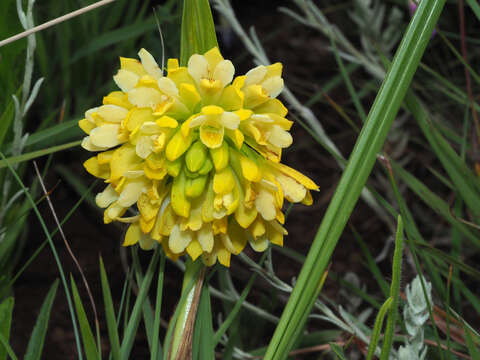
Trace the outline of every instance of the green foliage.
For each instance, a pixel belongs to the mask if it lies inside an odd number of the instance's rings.
[[[208,0],[184,0],[181,33],[180,65],[186,65],[189,57],[195,53],[202,54],[214,47],[218,45],[212,16]]]
[[[8,343],[12,318],[12,314],[14,305],[14,298],[10,297],[0,302],[0,334],[4,340]],[[0,345],[0,360],[5,360],[7,357],[7,350],[5,346]]]
[[[44,344],[49,321],[52,308],[55,298],[58,286],[58,278],[52,285],[42,305],[41,309],[31,336],[29,341],[25,355],[23,360],[40,360]]]

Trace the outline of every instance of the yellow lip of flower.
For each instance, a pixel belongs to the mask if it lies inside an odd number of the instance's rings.
[[[236,130],[240,123],[240,118],[236,113],[224,111],[220,106],[209,105],[202,108],[200,115],[189,118],[182,126],[182,132],[187,135],[193,128],[200,127],[200,138],[204,145],[210,148],[217,148],[222,145],[225,128],[231,130]]]

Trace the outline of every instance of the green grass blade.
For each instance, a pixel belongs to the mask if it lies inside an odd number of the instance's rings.
[[[380,90],[377,96],[351,155],[348,164],[327,210],[289,300],[273,336],[265,356],[265,360],[278,359],[285,359],[297,338],[302,331],[319,291],[318,286],[322,276],[329,262],[338,240],[359,197],[386,137],[430,38],[436,22],[443,8],[445,0],[425,0],[420,3],[406,32]]]
[[[93,334],[86,315],[76,284],[72,276],[70,276],[73,297],[78,318],[84,347],[85,355],[87,360],[97,360],[102,359],[100,355],[97,348],[95,338]]]
[[[381,331],[383,326],[384,319],[387,313],[390,309],[394,298],[389,297],[384,303],[381,307],[378,313],[375,321],[374,326],[370,340],[367,356],[367,360],[372,360],[376,350],[380,336]]]
[[[58,279],[53,283],[43,303],[38,317],[30,339],[27,348],[25,355],[24,360],[40,360],[43,348],[49,320],[52,307],[56,294],[59,282]]]
[[[0,118],[0,145],[2,145],[9,128],[15,116],[15,112],[14,107],[13,100],[10,100],[7,106],[3,112]]]
[[[11,323],[14,304],[14,297],[9,297],[3,301],[0,305],[0,334],[5,340],[7,344],[9,339],[10,333]],[[4,346],[0,346],[0,360],[6,360],[7,354],[8,349]]]
[[[466,0],[466,1],[471,8],[474,13],[479,21],[480,21],[480,6],[476,0]]]
[[[103,34],[95,38],[91,41],[87,43],[87,45],[77,50],[72,57],[71,61],[72,63],[76,61],[99,51],[109,46],[128,39],[137,37],[147,32],[152,31],[156,28],[155,18],[151,17],[148,19],[143,21],[142,23],[129,25]]]
[[[60,274],[66,297],[72,322],[78,355],[79,360],[83,359],[81,348],[80,338],[78,332],[78,328],[72,301],[68,285],[58,253],[56,249],[52,238],[37,206],[36,205],[34,200],[15,170],[2,152],[0,152],[0,156],[9,169],[14,178],[26,196],[32,207],[36,216],[39,221],[43,231],[49,242],[56,264]]]
[[[478,179],[466,165],[459,155],[455,152],[434,126],[428,120],[428,115],[426,109],[414,94],[411,91],[406,97],[405,102],[408,109],[413,114],[429,143],[461,195],[466,204],[475,214],[480,215],[480,195]]]
[[[186,65],[190,56],[196,53],[198,54],[202,54],[214,47],[218,46],[212,14],[208,0],[184,0],[183,5],[183,12],[181,30],[180,63],[182,66]]]
[[[80,140],[56,146],[51,147],[46,149],[35,151],[17,156],[11,157],[0,161],[0,169],[7,167],[7,162],[11,165],[13,165],[40,157],[46,155],[67,149],[80,145],[82,141]]]
[[[465,326],[464,325],[464,330],[466,343],[469,353],[470,357],[471,355],[472,360],[480,360],[480,352],[476,345],[471,333],[471,331]]]
[[[341,360],[346,360],[346,358],[343,349],[338,344],[334,343],[329,343],[331,350],[335,353],[337,358]]]
[[[12,360],[16,360],[18,359],[15,354],[4,335],[1,332],[0,334],[0,345],[1,345],[4,350],[5,348],[6,353]],[[6,357],[5,358],[6,360]]]
[[[109,284],[107,274],[104,267],[103,259],[100,257],[99,261],[100,263],[100,271],[102,292],[104,301],[105,310],[107,326],[111,349],[113,360],[120,360],[120,344],[118,331],[114,308]]]
[[[153,331],[153,341],[151,353],[151,360],[156,360],[162,358],[162,349],[158,340],[159,338],[160,325],[163,290],[164,277],[165,265],[165,255],[162,251],[161,254],[158,277],[156,299],[154,320]]]
[[[214,350],[215,346],[213,340],[214,334],[212,322],[213,317],[212,315],[210,299],[210,294],[208,286],[203,286],[195,322],[192,347],[193,356],[192,360],[215,360],[215,355]]]
[[[388,360],[390,351],[392,346],[396,321],[397,317],[401,280],[403,245],[404,240],[403,231],[403,221],[401,216],[399,216],[395,242],[395,246],[392,270],[392,280],[390,290],[390,298],[393,300],[388,314],[386,327],[380,360]]]
[[[391,165],[394,172],[409,188],[419,196],[421,200],[433,210],[440,215],[454,227],[459,231],[476,246],[480,248],[480,239],[472,232],[470,228],[453,217],[448,203],[435,194],[424,184],[407,171],[399,166],[395,161],[391,161]],[[408,222],[406,218],[404,222]]]
[[[122,341],[120,352],[120,358],[123,360],[129,359],[137,331],[138,325],[139,325],[142,313],[142,309],[144,302],[147,298],[151,283],[159,257],[161,249],[157,246],[154,252],[153,256],[141,285],[131,314],[128,323],[123,340]]]

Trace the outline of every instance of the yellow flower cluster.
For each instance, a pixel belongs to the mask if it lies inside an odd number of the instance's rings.
[[[283,88],[282,65],[259,66],[234,79],[234,66],[229,60],[224,59],[216,47],[202,55],[196,54],[190,57],[187,67],[179,66],[178,59],[168,59],[167,77],[149,52],[142,48],[138,54],[140,59],[120,58],[121,68],[113,78],[121,91],[114,91],[103,98],[103,105],[87,111],[78,126],[87,134],[82,143],[84,149],[99,153],[83,163],[89,173],[104,180],[109,185],[95,197],[97,205],[104,209],[104,223],[118,221],[130,224],[124,240],[125,246],[139,243],[143,249],[151,249],[157,242],[161,243],[167,256],[176,259],[187,252],[194,261],[200,256],[207,266],[218,262],[229,267],[231,254],[239,254],[248,242],[255,251],[264,251],[270,243],[283,245],[284,227],[283,200],[312,204],[310,191],[319,189],[315,183],[295,170],[280,163],[281,151],[293,142],[289,132],[292,122],[286,119],[287,110],[277,98]]]

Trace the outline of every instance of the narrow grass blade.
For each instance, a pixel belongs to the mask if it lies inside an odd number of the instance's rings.
[[[9,297],[3,301],[0,305],[0,334],[5,340],[7,344],[9,339],[12,316],[14,304],[14,297]],[[7,348],[3,346],[0,346],[0,360],[6,360],[7,356]]]
[[[109,284],[107,274],[104,267],[103,259],[100,257],[99,261],[100,263],[100,271],[102,292],[104,301],[105,310],[107,326],[111,349],[113,360],[120,360],[120,344],[118,331],[114,308]]]
[[[87,360],[97,360],[101,359],[100,355],[97,348],[95,338],[93,334],[90,326],[76,285],[74,280],[72,276],[70,278],[71,282],[72,290],[73,297],[78,318],[83,342],[85,354]]]
[[[351,155],[349,161],[317,233],[299,277],[270,343],[264,359],[268,360],[285,359],[297,338],[302,331],[319,292],[318,287],[322,276],[330,260],[332,254],[376,160],[376,156],[384,142],[425,49],[428,43],[437,20],[446,0],[424,0],[420,4],[406,32],[380,90],[377,96]]]
[[[478,179],[466,165],[462,159],[451,147],[434,126],[428,121],[428,114],[425,108],[417,97],[411,91],[406,97],[405,102],[408,109],[414,116],[433,150],[438,157],[446,171],[467,205],[476,215],[480,215],[480,188],[478,183]]]
[[[49,320],[52,307],[56,294],[59,282],[58,278],[51,287],[43,303],[38,317],[30,339],[27,348],[25,355],[24,360],[40,360],[43,348]]]
[[[9,162],[3,153],[4,152],[0,152],[0,156],[3,162],[5,162],[15,180],[21,188],[31,205],[36,216],[39,221],[43,231],[47,238],[53,254],[62,282],[67,300],[69,311],[71,317],[79,360],[83,359],[81,348],[80,338],[78,332],[78,328],[71,296],[68,285],[59,256],[56,250],[55,245],[46,225],[37,206],[36,205],[34,200],[28,190],[23,183],[18,174]]]
[[[380,336],[381,331],[383,326],[384,319],[387,313],[390,309],[394,298],[389,297],[384,303],[381,307],[377,315],[371,337],[366,360],[372,360],[376,350]]]
[[[465,325],[464,329],[465,337],[466,344],[469,352],[470,357],[471,355],[472,360],[480,360],[480,352],[476,345],[471,333],[471,332]]]
[[[0,118],[0,145],[2,145],[9,128],[14,118],[15,114],[13,100],[10,100],[7,106],[3,112]]]
[[[12,360],[16,360],[18,359],[15,354],[13,350],[9,344],[8,341],[2,333],[0,333],[0,344],[5,351]],[[6,357],[5,358],[6,360]]]
[[[154,320],[153,331],[153,342],[151,352],[151,360],[156,360],[162,358],[162,349],[159,342],[159,337],[161,314],[162,301],[163,291],[164,273],[165,269],[165,256],[164,252],[161,252],[161,257],[160,261],[158,278],[157,283],[157,287],[156,300]]]
[[[196,53],[201,54],[218,45],[215,30],[214,24],[210,7],[208,0],[184,0],[183,4],[184,4],[181,29],[180,63],[182,66],[186,65],[190,56]]]
[[[480,248],[480,238],[473,233],[467,226],[461,223],[456,219],[452,215],[449,204],[448,204],[441,198],[434,193],[424,184],[407,171],[401,167],[395,162],[391,160],[391,165],[394,172],[412,191],[416,193],[422,201],[433,210],[440,215],[476,246]],[[405,223],[408,221],[405,218]]]
[[[148,295],[151,283],[159,257],[160,251],[161,251],[158,246],[154,252],[153,256],[140,287],[132,312],[130,316],[123,340],[122,341],[120,352],[120,359],[127,360],[130,358],[130,354],[140,321],[142,313],[143,304]]]
[[[403,245],[404,240],[403,229],[403,221],[401,216],[398,216],[398,222],[395,243],[392,271],[392,280],[390,290],[390,298],[393,300],[388,314],[380,360],[388,360],[389,358],[390,351],[392,347],[398,309],[401,280]]]
[[[479,21],[480,21],[480,6],[476,0],[466,0],[466,1],[471,8],[474,13]]]
[[[346,358],[343,349],[338,344],[334,343],[329,343],[331,350],[334,352],[338,359],[342,360],[346,360]]]
[[[56,146],[51,147],[46,149],[35,151],[17,156],[11,157],[0,161],[0,169],[8,166],[6,160],[7,160],[10,165],[13,165],[40,157],[46,155],[60,151],[64,150],[80,145],[82,141],[80,140]]]
[[[212,322],[213,317],[212,315],[210,299],[210,293],[207,286],[204,286],[202,290],[195,323],[192,348],[193,356],[193,360],[215,360],[215,355],[214,350],[215,346],[213,340],[214,334]]]

